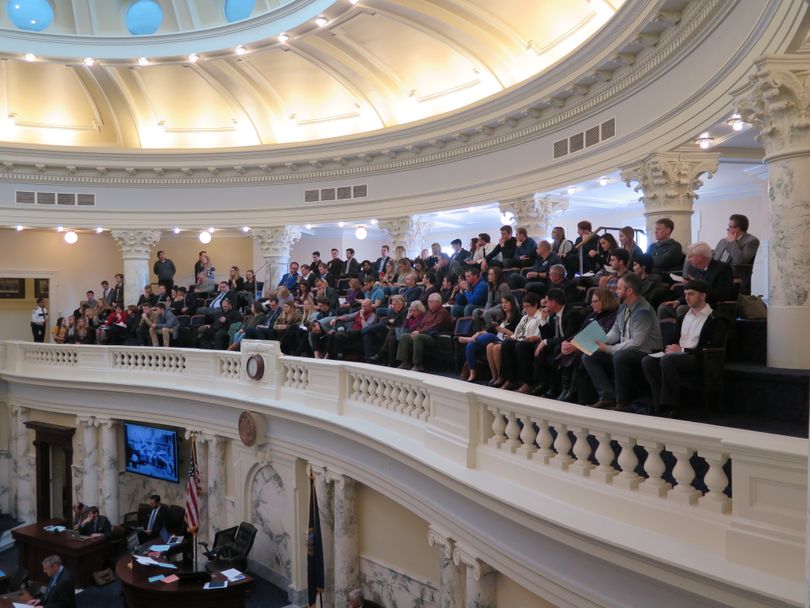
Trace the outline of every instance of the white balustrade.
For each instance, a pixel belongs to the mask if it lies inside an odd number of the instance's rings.
[[[219,373],[219,377],[230,380],[236,380],[240,379],[241,373],[241,356],[237,353],[218,353]]]
[[[68,347],[57,350],[43,346],[41,347],[24,347],[23,352],[23,359],[27,363],[65,367],[70,367],[78,365],[78,352]]]
[[[307,364],[303,362],[296,362],[285,360],[282,365],[283,367],[283,385],[290,388],[304,390],[309,386],[309,373]]]
[[[137,350],[112,350],[112,367],[118,369],[137,370],[142,371],[176,373],[182,373],[186,366],[186,356],[180,352],[163,352],[159,349],[139,349]]]
[[[347,395],[348,400],[371,405],[424,421],[428,420],[429,410],[429,393],[426,387],[420,385],[422,381],[390,375],[382,375],[372,372],[348,370]]]

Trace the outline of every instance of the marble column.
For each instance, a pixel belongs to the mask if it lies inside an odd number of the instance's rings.
[[[747,86],[734,92],[736,106],[743,119],[759,131],[758,140],[764,145],[769,182],[768,194],[770,203],[769,218],[768,278],[767,365],[774,367],[805,369],[810,368],[810,247],[810,117],[810,61],[803,55],[770,55],[755,62],[756,70]]]
[[[16,517],[20,522],[31,523],[36,520],[35,509],[34,482],[34,460],[30,453],[33,443],[30,439],[28,430],[24,423],[29,419],[30,409],[19,406],[13,406],[13,413],[16,422],[13,427],[15,452],[16,484],[17,491],[16,502]]]
[[[124,288],[124,305],[135,304],[142,293],[145,285],[149,284],[151,280],[149,261],[152,248],[160,240],[161,232],[156,230],[112,230],[111,235],[121,251],[123,260]]]
[[[341,607],[348,605],[348,594],[353,589],[359,587],[360,581],[357,522],[355,492],[356,494],[355,480],[342,475],[334,484],[335,507],[334,512],[334,547],[335,606]]]
[[[213,542],[214,537],[223,527],[225,511],[226,481],[225,455],[227,438],[215,435],[206,435],[207,449],[206,483],[205,488],[207,496],[208,538]]]
[[[323,597],[323,608],[335,608],[335,529],[334,496],[333,476],[326,469],[314,467],[315,471],[315,485],[318,502],[324,558],[325,586]]]
[[[7,412],[7,422],[9,430],[9,451],[11,460],[9,470],[9,511],[12,516],[16,517],[17,513],[17,472],[19,468],[17,453],[17,443],[16,416],[15,409],[8,403]]]
[[[265,287],[268,283],[275,287],[288,268],[292,246],[301,238],[301,232],[295,226],[281,226],[253,228],[250,234],[259,247],[265,264]]]
[[[417,216],[412,217],[395,218],[378,221],[378,227],[386,233],[389,239],[390,252],[392,257],[395,257],[395,251],[398,246],[405,247],[406,255],[412,259],[418,256],[424,245],[425,236],[431,224],[422,218]]]
[[[83,447],[84,451],[82,464],[83,470],[83,475],[81,499],[87,506],[93,506],[98,505],[99,492],[98,475],[98,435],[94,418],[86,416],[78,416],[76,422],[83,430]]]
[[[701,177],[705,173],[710,177],[717,171],[719,163],[719,153],[696,152],[694,153],[655,153],[648,156],[641,162],[621,169],[621,178],[629,187],[631,182],[638,182],[635,191],[643,193],[640,199],[645,209],[646,229],[649,242],[654,241],[654,226],[656,221],[663,218],[669,218],[676,224],[671,238],[679,242],[685,250],[691,242],[691,219],[694,201],[700,196],[696,193],[703,184]]]
[[[121,521],[119,502],[119,474],[118,433],[119,425],[118,421],[107,418],[95,420],[101,430],[101,454],[99,470],[101,490],[99,507],[104,515],[108,517],[110,521],[116,523]]]
[[[466,578],[464,608],[496,608],[496,582],[497,572],[479,559],[470,551],[456,544],[453,551],[453,559],[456,565],[466,567]]]
[[[514,218],[514,228],[525,227],[530,237],[536,239],[550,236],[553,216],[567,209],[569,205],[568,201],[562,200],[552,200],[549,194],[539,198],[533,194],[513,199],[507,199],[499,202],[499,209],[502,214],[511,213]]]
[[[453,557],[454,543],[447,535],[433,526],[430,526],[428,532],[428,542],[430,546],[437,546],[439,550],[439,608],[462,608],[464,604],[464,594],[466,569],[462,569],[454,561]]]

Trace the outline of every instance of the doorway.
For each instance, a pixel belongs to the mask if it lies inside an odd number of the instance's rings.
[[[70,521],[72,501],[71,473],[73,461],[73,438],[75,428],[34,421],[29,421],[24,424],[35,431],[36,468],[36,501],[37,505],[36,520],[41,521],[58,517]]]

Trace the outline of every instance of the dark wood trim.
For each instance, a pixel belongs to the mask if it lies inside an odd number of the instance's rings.
[[[49,519],[53,516],[62,517],[71,515],[71,498],[73,451],[72,442],[76,429],[72,427],[66,427],[38,421],[26,421],[24,426],[35,431],[36,464],[35,477],[36,481],[37,511],[36,515],[37,521]],[[61,502],[62,508],[60,513],[51,513],[50,461],[52,447],[62,448],[65,454],[65,468],[64,472],[65,486],[62,490]]]

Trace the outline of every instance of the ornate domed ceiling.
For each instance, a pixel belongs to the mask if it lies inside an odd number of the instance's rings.
[[[247,18],[230,22],[231,17],[244,17],[221,0],[148,0],[162,10],[161,22],[153,34],[130,35],[126,18],[134,2],[121,0],[52,0],[53,22],[40,32],[26,31],[11,21],[12,0],[0,21],[0,143],[118,149],[208,149],[293,143],[365,133],[412,123],[457,110],[498,93],[540,73],[582,45],[618,11],[624,0],[279,0],[255,0]]]

